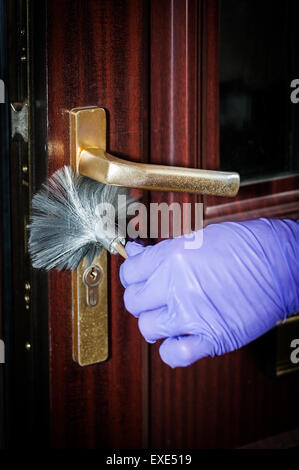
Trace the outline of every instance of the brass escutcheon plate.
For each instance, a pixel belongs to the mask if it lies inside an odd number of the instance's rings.
[[[73,359],[81,366],[85,366],[105,361],[108,357],[109,352],[108,335],[108,295],[107,291],[108,287],[107,272],[107,253],[104,248],[99,256],[92,264],[99,266],[102,272],[101,280],[98,286],[98,301],[96,306],[89,306],[86,299],[86,285],[83,279],[83,275],[86,268],[85,259],[81,262],[77,270],[72,273],[72,296],[73,318]],[[77,108],[70,111],[70,151],[71,165],[74,171],[78,171],[78,164],[81,151],[90,148],[96,148],[106,150],[106,114],[104,109],[95,107],[89,107],[87,108]]]

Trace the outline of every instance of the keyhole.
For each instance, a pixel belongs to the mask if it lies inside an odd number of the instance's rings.
[[[97,266],[90,266],[84,271],[83,276],[83,281],[86,287],[86,301],[88,306],[94,306],[98,304],[99,296],[99,285],[101,281],[102,277],[102,270]]]
[[[92,266],[92,269],[90,273],[90,277],[91,276],[93,280],[95,280],[97,276],[97,274],[94,268]]]

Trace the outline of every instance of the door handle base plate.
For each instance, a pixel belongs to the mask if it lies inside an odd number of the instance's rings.
[[[97,259],[93,261],[93,264],[99,267],[102,273],[101,279],[98,286],[98,300],[96,306],[88,305],[86,291],[87,293],[87,287],[83,277],[86,269],[85,259],[82,260],[77,270],[72,273],[72,294],[73,316],[73,359],[81,366],[85,366],[101,362],[107,360],[109,354],[108,333],[108,302],[107,253],[105,249],[102,249],[101,253]],[[106,113],[103,108],[91,107],[86,108],[77,108],[70,111],[70,153],[71,165],[74,171],[78,171],[79,160],[82,149],[91,148],[98,148],[106,150]]]

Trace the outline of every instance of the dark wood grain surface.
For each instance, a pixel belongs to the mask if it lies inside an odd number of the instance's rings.
[[[48,169],[49,173],[69,162],[68,111],[73,107],[96,105],[106,108],[109,116],[108,149],[116,155],[123,155],[133,160],[147,159],[147,58],[146,39],[147,3],[138,1],[57,0],[48,2],[48,97],[49,117],[48,140]],[[71,279],[70,274],[52,272],[49,277],[49,300],[51,408],[51,424],[52,446],[57,447],[140,447],[142,443],[142,341],[137,329],[136,321],[125,311],[119,279],[120,257],[112,256],[110,262],[110,335],[111,353],[108,362],[83,368],[72,361],[72,324]]]
[[[151,113],[150,154],[151,162],[164,164],[199,168],[201,164],[200,159],[201,135],[199,131],[201,126],[200,63],[201,50],[199,40],[201,33],[201,2],[193,1],[182,2],[153,0],[151,4],[151,72],[150,79]],[[201,433],[194,434],[194,418],[198,410],[197,398],[198,392],[199,366],[186,369],[172,370],[161,361],[158,352],[159,343],[150,347],[151,352],[150,375],[150,427],[150,445],[155,448],[164,447],[175,448],[196,445],[201,442]],[[151,202],[194,202],[201,201],[197,196],[182,194],[151,192]]]

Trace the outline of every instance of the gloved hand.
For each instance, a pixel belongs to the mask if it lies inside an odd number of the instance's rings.
[[[121,281],[125,288],[124,300],[127,310],[137,317],[140,331],[146,340],[151,343],[166,337],[159,350],[162,360],[172,367],[187,366],[203,357],[219,355],[230,352],[247,344],[274,327],[276,323],[299,311],[299,223],[291,220],[260,219],[243,222],[228,222],[207,226],[203,232],[203,245],[196,249],[188,249],[190,240],[183,236],[163,241],[153,246],[144,247],[134,242],[128,242],[126,246],[128,258],[122,265],[120,271]]]

